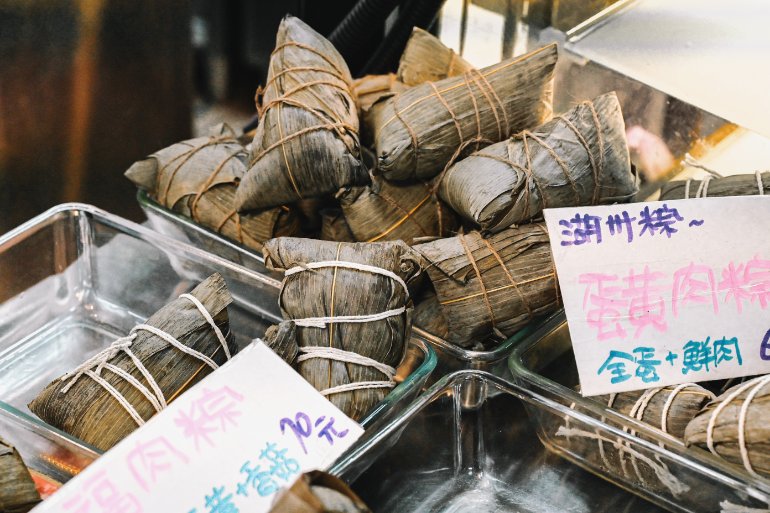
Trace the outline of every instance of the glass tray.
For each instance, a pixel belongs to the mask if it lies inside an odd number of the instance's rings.
[[[752,478],[740,467],[725,462],[698,448],[687,448],[682,441],[610,409],[598,402],[582,397],[573,389],[579,382],[565,315],[562,311],[547,322],[527,340],[516,347],[508,362],[515,381],[525,388],[547,396],[568,413],[561,416],[550,415],[531,403],[526,405],[530,418],[536,425],[538,437],[549,449],[581,467],[672,511],[700,513],[713,512],[756,513],[770,511],[770,480]],[[582,424],[571,419],[579,414],[585,419]],[[625,466],[619,465],[619,447],[622,453]]]
[[[0,406],[40,428],[76,443],[82,442],[54,429],[32,415],[26,406],[49,382],[75,367],[125,333],[169,301],[186,292],[215,271],[223,276],[235,301],[229,306],[230,328],[239,346],[243,347],[262,334],[268,326],[280,320],[278,304],[279,281],[222,258],[179,242],[91,206],[79,204],[64,204],[51,209],[0,238]],[[436,365],[436,355],[424,340],[415,337],[409,344],[407,356],[397,374],[404,380],[360,422],[366,428],[377,420],[391,416],[419,394]]]
[[[82,470],[95,459],[95,455],[87,448],[41,426],[36,423],[20,418],[0,404],[0,437],[15,447],[31,472],[40,474],[60,484],[64,484]]]
[[[478,513],[482,512],[513,511],[520,513],[649,513],[661,511],[658,507],[612,485],[551,453],[538,442],[535,430],[525,414],[524,407],[536,409],[542,416],[560,420],[567,414],[577,422],[596,424],[590,417],[572,410],[551,398],[488,373],[475,371],[459,371],[441,379],[407,408],[399,417],[378,428],[376,435],[348,451],[330,470],[351,484],[353,488],[374,511]],[[464,407],[462,399],[467,387],[486,392],[474,408]]]

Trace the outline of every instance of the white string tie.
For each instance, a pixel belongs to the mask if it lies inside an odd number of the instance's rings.
[[[307,270],[331,267],[337,267],[363,271],[388,277],[395,281],[402,286],[408,298],[409,292],[407,285],[401,277],[389,270],[374,266],[352,262],[336,260],[330,261],[322,261],[309,263],[293,267],[285,271],[284,275],[287,277]]]
[[[738,440],[741,459],[745,469],[754,477],[760,477],[753,468],[750,460],[745,438],[746,438],[745,427],[750,404],[763,387],[770,383],[770,375],[766,375],[747,381],[733,391],[716,407],[712,413],[707,426],[706,435],[707,447],[714,455],[719,456],[714,447],[713,432],[715,428],[718,417],[725,408],[742,393],[752,387],[754,387],[744,399],[739,412],[738,423]]]
[[[299,347],[300,355],[295,362],[299,363],[307,360],[319,358],[329,360],[354,364],[373,368],[379,371],[387,377],[387,381],[367,381],[355,382],[336,386],[320,391],[322,395],[327,396],[340,393],[364,389],[381,388],[391,388],[395,387],[395,381],[396,369],[393,367],[373,359],[361,355],[357,353],[330,347],[315,346]]]
[[[760,171],[756,171],[755,174],[757,182],[758,190],[758,195],[763,196],[764,194],[764,186],[762,177],[762,173]]]
[[[303,272],[316,269],[330,267],[352,269],[385,276],[392,279],[402,286],[408,299],[409,289],[403,279],[391,271],[378,267],[359,263],[335,260],[308,263],[292,267],[284,272],[286,277]],[[297,326],[304,327],[324,328],[331,323],[365,323],[377,321],[400,315],[406,311],[406,306],[373,314],[359,315],[312,317],[292,320]]]
[[[182,343],[168,333],[148,324],[137,324],[128,335],[116,340],[106,348],[92,356],[76,368],[63,375],[61,381],[69,381],[60,392],[65,395],[83,375],[88,376],[108,392],[117,401],[139,426],[144,425],[145,421],[125,396],[100,375],[103,369],[110,371],[128,383],[144,396],[158,413],[168,406],[166,398],[153,376],[131,349],[139,331],[146,331],[158,337],[179,350],[203,362],[214,370],[219,367],[213,360],[204,354]],[[225,352],[227,360],[232,357],[226,339],[205,306],[196,298],[189,294],[183,294],[178,297],[191,301],[214,331]],[[125,353],[150,386],[151,390],[125,370],[109,362],[121,353]]]
[[[307,327],[324,328],[331,323],[365,323],[382,320],[391,317],[401,315],[407,310],[404,306],[396,309],[386,311],[374,314],[364,315],[335,316],[317,317],[312,317],[293,320],[296,326]]]

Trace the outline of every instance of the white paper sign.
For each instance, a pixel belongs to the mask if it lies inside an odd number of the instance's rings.
[[[35,513],[141,513],[160,512],[199,513],[235,513],[268,511],[278,489],[291,485],[301,472],[326,467],[363,434],[363,429],[339,410],[260,341],[244,349],[230,361],[187,392],[96,461],[52,496],[34,509]]]
[[[746,197],[693,199],[594,207],[551,209],[544,211],[584,396],[770,372],[770,238],[762,228],[770,217],[770,197]]]

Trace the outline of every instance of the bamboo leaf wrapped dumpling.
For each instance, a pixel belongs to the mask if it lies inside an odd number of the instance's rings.
[[[181,393],[205,377],[238,351],[230,334],[227,306],[233,301],[221,276],[216,273],[205,280],[188,294],[183,294],[157,311],[143,324],[136,325],[127,337],[120,338],[76,368],[50,383],[29,405],[30,410],[47,423],[105,452],[139,427]]]
[[[697,445],[728,461],[742,466],[753,476],[770,476],[770,424],[767,420],[767,408],[770,401],[770,375],[758,377],[736,385],[729,389],[703,408],[695,418],[688,424],[685,434],[685,442],[689,445]]]
[[[547,232],[543,224],[531,224],[507,229],[486,237],[477,231],[413,246],[427,262],[426,270],[435,290],[443,316],[447,323],[447,337],[450,342],[466,347],[484,341],[491,336],[508,337],[538,316],[554,311],[559,305],[559,291]]]
[[[692,179],[671,181],[664,184],[661,188],[659,200],[684,199],[707,197],[741,196],[756,195],[770,195],[770,172],[757,172],[753,174],[739,174],[715,178],[708,176],[701,180]]]
[[[367,171],[361,160],[359,142],[359,122],[352,91],[352,80],[347,66],[332,44],[297,18],[288,15],[281,23],[277,34],[276,47],[271,57],[266,85],[259,110],[261,119],[252,144],[251,165],[237,192],[235,205],[239,211],[258,210],[332,193],[342,187],[366,183],[368,179]]]
[[[279,299],[284,319],[294,321],[299,352],[296,362],[298,372],[340,409],[355,420],[360,419],[389,393],[395,384],[395,370],[403,359],[409,339],[411,304],[407,283],[420,272],[420,257],[402,241],[375,243],[347,243],[295,238],[279,238],[267,242],[263,251],[267,268],[286,271]]]
[[[428,32],[415,26],[400,59],[397,74],[397,80],[409,87],[431,81],[436,81],[459,75],[471,70],[473,66],[450,48],[444,45],[439,39]]]
[[[556,117],[532,131],[524,131],[505,141],[484,148],[451,166],[440,180],[439,196],[464,218],[477,224],[487,231],[497,231],[539,216],[544,208],[605,204],[627,200],[637,192],[636,180],[632,172],[621,110],[615,93],[608,93],[590,101],[583,102],[564,114]]]
[[[300,234],[300,222],[296,212],[286,207],[279,207],[255,214],[240,214],[236,212],[234,202],[236,189],[246,172],[247,152],[228,125],[221,124],[212,129],[212,135],[180,142],[163,149],[132,165],[125,174],[137,187],[144,190],[163,206],[188,217],[196,222],[246,246],[260,250],[263,242],[276,236]]]
[[[18,452],[15,448],[0,437],[0,513],[25,513],[37,505],[42,500],[31,475]]]
[[[469,151],[506,139],[512,134],[539,125],[552,115],[552,78],[557,56],[556,45],[549,45],[524,56],[515,58],[478,70],[471,70],[462,75],[416,86],[374,105],[371,110],[371,116],[378,162],[377,172],[389,180],[427,180],[439,174],[449,162],[468,146]]]
[[[411,245],[416,237],[440,237],[452,235],[458,227],[457,216],[441,201],[434,195],[429,184],[395,184],[374,176],[371,185],[352,188],[338,192],[338,198],[347,223],[356,240],[363,242],[371,242],[391,240],[402,240]]]

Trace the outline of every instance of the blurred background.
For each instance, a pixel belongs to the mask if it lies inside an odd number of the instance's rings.
[[[561,54],[556,77],[555,111],[613,88],[618,91],[624,111],[633,158],[650,195],[659,180],[700,171],[687,163],[719,168],[725,174],[766,169],[770,156],[767,99],[766,55],[770,47],[764,26],[769,17],[764,2],[737,0],[729,3],[698,0],[424,0],[261,0],[3,0],[0,4],[0,233],[56,204],[67,201],[86,201],[131,219],[141,219],[134,188],[122,175],[131,163],[169,144],[205,132],[207,127],[225,120],[238,130],[255,122],[254,92],[264,80],[279,21],[286,12],[294,14],[331,39],[348,62],[353,76],[393,71],[413,25],[426,28],[476,66],[488,65],[551,41],[559,42]]]

